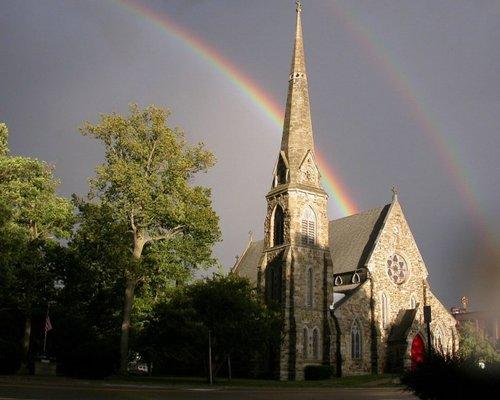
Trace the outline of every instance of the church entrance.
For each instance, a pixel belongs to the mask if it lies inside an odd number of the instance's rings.
[[[423,362],[425,357],[425,345],[423,340],[419,333],[417,334],[413,340],[412,342],[411,349],[411,370],[415,369],[417,365]]]

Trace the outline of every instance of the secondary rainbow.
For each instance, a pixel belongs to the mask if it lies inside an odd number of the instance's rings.
[[[331,2],[334,14],[341,23],[343,28],[350,33],[369,61],[384,73],[391,85],[400,96],[432,148],[436,152],[438,157],[470,214],[475,222],[483,243],[490,251],[496,248],[494,236],[480,211],[480,204],[470,184],[470,179],[467,175],[466,169],[461,165],[458,154],[453,145],[442,133],[437,122],[428,108],[424,99],[412,86],[409,78],[392,58],[383,44],[354,14],[349,8],[343,7],[336,1]]]
[[[283,108],[275,101],[261,88],[232,63],[217,52],[193,33],[173,22],[171,18],[164,12],[160,12],[134,0],[114,0],[115,2],[124,6],[132,12],[142,17],[146,17],[158,27],[182,43],[231,82],[240,94],[246,98],[264,115],[271,121],[277,132],[281,132],[283,121]],[[345,185],[335,171],[329,166],[321,152],[316,149],[316,157],[323,179],[323,183],[327,192],[332,200],[338,216],[344,216],[354,214],[359,211],[355,202],[349,195]]]

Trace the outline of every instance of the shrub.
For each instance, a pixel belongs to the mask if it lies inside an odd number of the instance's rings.
[[[434,354],[425,361],[417,366],[414,370],[406,372],[402,378],[402,382],[421,399],[427,400],[454,399],[468,398],[466,394],[473,393],[480,398],[496,398],[500,389],[500,363],[496,362],[487,364],[484,369],[480,368],[476,360],[444,356],[440,354]]]
[[[323,380],[331,378],[333,375],[333,370],[331,366],[325,365],[310,365],[305,367],[304,376],[305,380],[313,381],[318,380]]]
[[[60,364],[60,372],[71,376],[95,379],[102,379],[112,374],[116,368],[119,358],[118,351],[113,344],[108,341],[97,341],[78,344],[71,350],[62,357]]]
[[[21,344],[17,342],[9,341],[0,339],[0,374],[12,374],[16,373],[19,369],[21,365],[22,359],[23,354]]]

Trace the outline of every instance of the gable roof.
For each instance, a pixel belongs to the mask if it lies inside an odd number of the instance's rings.
[[[400,310],[398,314],[395,322],[392,328],[389,336],[388,341],[392,342],[395,341],[405,341],[408,334],[408,332],[412,325],[416,315],[416,308],[414,309],[408,309]]]
[[[238,260],[232,269],[232,273],[234,273],[240,276],[248,278],[252,284],[257,285],[257,275],[259,262],[262,255],[263,248],[264,244],[264,240],[259,241],[250,241],[250,242],[242,255]]]
[[[390,206],[390,204],[383,207],[374,209],[361,213],[335,220],[330,221],[329,226],[329,244],[333,267],[333,273],[337,274],[356,270],[364,267],[381,229]]]

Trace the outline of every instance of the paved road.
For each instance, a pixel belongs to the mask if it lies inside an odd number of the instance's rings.
[[[37,400],[48,399],[52,400],[67,399],[87,399],[91,400],[112,399],[136,399],[153,400],[157,399],[180,400],[225,400],[234,399],[241,400],[256,399],[269,400],[273,399],[286,400],[330,400],[335,399],[350,400],[361,399],[365,400],[375,399],[382,400],[403,399],[412,400],[417,398],[397,388],[365,388],[361,389],[341,388],[235,388],[181,388],[153,385],[85,384],[73,384],[69,383],[45,384],[26,382],[14,382],[2,381],[0,385],[0,400],[11,400],[15,399],[30,400]]]

